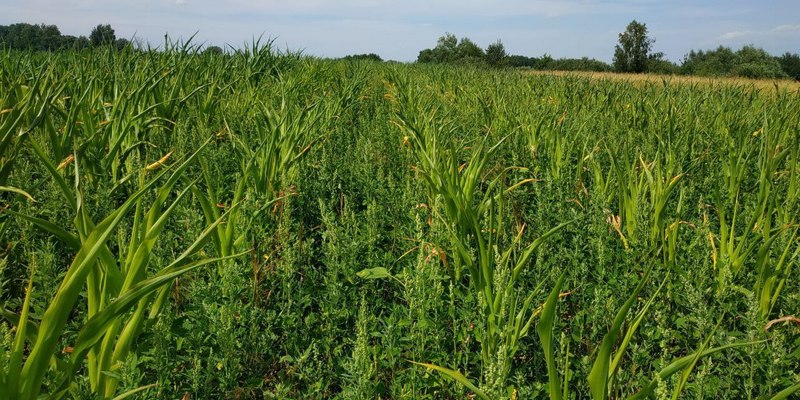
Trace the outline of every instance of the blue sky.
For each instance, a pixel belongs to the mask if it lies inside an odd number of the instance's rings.
[[[461,0],[263,0],[0,0],[0,24],[19,22],[56,24],[63,34],[87,35],[96,24],[110,23],[119,37],[135,37],[153,44],[163,43],[164,34],[186,38],[197,32],[195,40],[206,44],[239,46],[262,34],[276,39],[278,45],[317,56],[336,57],[349,54],[374,52],[386,59],[413,61],[421,49],[435,46],[437,38],[446,32],[469,38],[484,47],[498,39],[502,40],[509,53],[536,56],[547,53],[556,58],[586,56],[610,62],[618,35],[632,19],[646,23],[651,37],[657,39],[653,50],[664,52],[669,60],[678,61],[691,49],[708,49],[723,45],[737,48],[747,44],[753,44],[777,55],[785,52],[800,53],[800,0],[723,1],[719,0],[517,0],[495,1]]]

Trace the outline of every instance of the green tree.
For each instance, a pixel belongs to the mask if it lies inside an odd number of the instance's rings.
[[[531,68],[534,66],[537,59],[533,57],[529,57],[520,55],[510,55],[507,59],[507,65],[514,68]]]
[[[56,25],[47,25],[41,24],[38,26],[41,33],[39,46],[38,47],[39,50],[56,50],[60,47],[61,37],[61,33]]]
[[[650,51],[655,40],[649,37],[646,25],[633,20],[627,27],[625,31],[619,34],[619,44],[615,46],[613,61],[614,68],[620,72],[628,72],[641,73],[647,71],[649,57]]]
[[[657,52],[651,54],[648,56],[647,71],[652,73],[667,74],[675,74],[679,72],[679,67],[674,63],[666,59],[663,52]]]
[[[89,48],[91,44],[91,43],[87,36],[81,35],[74,42],[74,48],[80,50]]]
[[[383,60],[378,54],[372,53],[366,54],[359,54],[349,55],[342,58],[343,60],[352,61],[363,60],[367,61],[382,62]]]
[[[467,37],[463,37],[460,41],[457,47],[458,58],[465,58],[482,59],[484,55],[483,49]]]
[[[749,45],[742,48],[736,53],[737,57],[737,64],[733,71],[735,75],[750,78],[781,78],[786,76],[781,67],[780,63],[772,56],[763,49]]]
[[[499,67],[504,66],[507,60],[507,54],[504,46],[502,42],[498,39],[496,42],[489,45],[486,50],[486,60],[489,65],[495,67]]]
[[[721,46],[714,50],[702,51],[691,51],[685,58],[680,68],[681,73],[704,76],[738,76],[752,78],[779,78],[791,75],[787,70],[781,58],[773,57],[763,49],[752,46],[745,46],[735,52],[727,47]]]
[[[444,63],[453,62],[463,58],[462,52],[467,53],[473,51],[471,45],[478,47],[467,38],[462,39],[462,45],[459,45],[459,41],[455,35],[450,33],[446,33],[438,39],[436,47],[432,49],[425,49],[421,51],[418,56],[417,62],[424,63]]]
[[[436,62],[435,58],[434,57],[434,53],[432,49],[425,49],[420,51],[419,56],[418,54],[417,62],[422,63],[431,63]]]
[[[541,64],[545,70],[570,71],[587,71],[606,72],[612,70],[611,66],[604,62],[586,57],[578,59],[563,58],[555,60],[551,58],[549,60],[543,57]]]
[[[99,24],[92,30],[89,38],[92,46],[97,47],[114,43],[116,39],[115,32],[111,25],[107,24]]]
[[[7,26],[0,26],[0,44],[12,49],[25,50],[50,51],[56,50],[61,47],[62,37],[57,26],[41,24],[37,25],[25,23],[18,23]]]
[[[781,56],[777,59],[780,64],[782,69],[785,74],[794,79],[800,81],[800,55],[787,52]]]
[[[456,36],[450,33],[446,33],[445,35],[440,37],[437,41],[437,46],[433,49],[434,57],[437,62],[448,62],[453,61],[458,58],[457,48],[458,40]]]
[[[224,53],[224,51],[221,47],[213,45],[213,46],[206,47],[204,51],[202,52],[205,54],[209,54],[220,55]]]
[[[127,39],[122,38],[118,38],[113,42],[114,46],[117,50],[122,50],[126,48],[127,47],[131,46],[131,42]]]
[[[720,46],[717,49],[705,51],[701,50],[697,51],[692,50],[686,55],[680,68],[682,73],[691,75],[710,76],[724,76],[731,75],[736,62],[736,55],[731,48]]]

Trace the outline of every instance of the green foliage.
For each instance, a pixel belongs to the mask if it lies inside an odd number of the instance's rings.
[[[619,44],[615,46],[613,61],[614,69],[619,72],[625,72],[640,73],[648,71],[648,61],[650,57],[650,51],[655,40],[649,37],[646,25],[633,20],[628,25],[625,31],[619,34]]]
[[[647,65],[647,71],[651,73],[664,74],[675,74],[679,72],[679,66],[672,62],[664,59],[664,54],[660,52],[649,54]]]
[[[504,46],[500,40],[497,41],[489,45],[486,50],[486,63],[493,67],[498,67],[505,66],[507,61],[507,54]]]
[[[562,388],[559,379],[559,374],[556,367],[554,350],[553,345],[553,328],[556,308],[564,278],[563,274],[555,284],[542,309],[540,319],[537,325],[537,331],[544,354],[545,360],[547,366],[548,384],[548,392],[551,400],[559,400],[565,397],[564,394],[566,387]]]
[[[425,49],[420,52],[417,59],[417,63],[430,63],[439,64],[444,63],[470,65],[488,65],[494,67],[500,67],[505,65],[507,55],[504,47],[499,40],[488,46],[485,52],[474,42],[466,37],[458,40],[456,36],[450,33],[447,33],[438,39],[436,48],[430,49]]]
[[[788,73],[783,70],[783,65],[780,60],[768,54],[765,50],[751,46],[745,46],[735,52],[729,48],[721,46],[714,50],[702,51],[691,51],[685,58],[680,68],[681,73],[702,76],[736,76],[750,78],[779,78],[786,77]]]
[[[114,44],[116,37],[114,29],[108,24],[100,24],[93,28],[89,36],[89,39],[93,47],[97,47],[101,46]]]
[[[361,54],[349,55],[342,58],[343,60],[354,61],[358,61],[362,60],[367,61],[381,62],[384,60],[380,56],[374,53],[370,53],[368,54]]]
[[[612,70],[611,66],[603,61],[592,59],[585,57],[578,59],[565,58],[555,59],[546,54],[540,57],[528,57],[516,55],[507,56],[507,64],[512,67],[526,67],[535,70],[570,71],[581,71],[608,72]]]
[[[787,76],[782,70],[779,62],[775,58],[768,54],[765,50],[751,46],[745,46],[736,52],[737,58],[737,66],[733,68],[732,73],[737,76],[752,78],[779,78]]]
[[[116,49],[120,50],[130,45],[129,41],[123,38],[117,39],[113,29],[109,24],[97,25],[91,32],[90,37],[80,36],[62,35],[56,25],[17,23],[5,26],[0,24],[0,47],[18,50],[53,51],[77,50],[104,45],[113,45]]]
[[[162,203],[185,169],[190,158],[179,167],[159,190],[158,197],[139,226],[135,226],[131,236],[130,251],[119,269],[105,242],[117,228],[126,213],[136,205],[137,211],[141,206],[140,198],[159,180],[154,179],[130,196],[123,205],[96,225],[91,221],[79,201],[76,219],[81,239],[81,245],[61,284],[38,323],[28,320],[33,281],[29,280],[22,311],[18,317],[3,309],[3,316],[17,327],[16,340],[8,370],[0,379],[10,385],[2,398],[34,398],[39,395],[48,366],[56,351],[57,341],[63,333],[69,315],[85,283],[88,296],[87,321],[79,331],[70,360],[57,368],[59,382],[52,395],[59,397],[68,390],[71,379],[84,360],[88,356],[91,390],[110,398],[116,391],[117,382],[114,374],[107,374],[118,361],[125,359],[148,311],[151,319],[157,316],[163,303],[163,295],[154,300],[153,293],[183,273],[218,260],[189,261],[202,246],[209,233],[202,235],[172,263],[154,276],[146,277],[145,270],[151,250],[171,211],[187,191],[183,191],[172,204],[162,211]],[[26,339],[30,341],[30,350],[21,369],[17,366],[22,362]],[[122,317],[136,305],[132,318],[123,323]],[[102,274],[106,275],[106,283],[101,285],[97,278]],[[208,231],[221,222],[217,220]],[[137,214],[135,221],[141,220]]]
[[[417,62],[422,63],[442,63],[455,61],[459,56],[457,51],[458,47],[458,40],[456,36],[450,33],[446,33],[437,40],[437,45],[432,49],[425,49],[420,52],[417,59]]]
[[[351,398],[454,399],[480,395],[490,398],[791,398],[796,395],[800,339],[792,316],[800,306],[798,285],[800,185],[799,99],[793,91],[719,82],[619,81],[418,63],[412,65],[320,59],[279,51],[267,39],[221,55],[187,43],[168,43],[160,50],[121,50],[106,45],[87,51],[0,51],[0,247],[0,398],[46,395],[72,397],[347,399]],[[460,41],[444,38],[443,46],[458,51]],[[549,67],[565,60],[535,59]]]
[[[72,42],[73,38],[66,36],[62,36],[57,26],[41,24],[37,25],[24,23],[17,23],[6,26],[0,25],[0,46],[11,49],[24,50],[28,50],[51,51],[64,48],[73,48]]]
[[[778,58],[778,62],[779,62],[784,73],[788,76],[796,80],[800,81],[800,55],[787,52]]]
[[[220,55],[224,53],[224,51],[221,47],[217,46],[210,46],[206,48],[202,51],[205,53],[216,55]]]
[[[464,37],[459,42],[456,48],[457,57],[461,59],[473,59],[478,60],[482,59],[485,55],[483,50],[476,44],[468,38]]]

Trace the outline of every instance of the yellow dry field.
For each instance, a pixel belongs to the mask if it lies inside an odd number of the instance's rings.
[[[782,90],[786,90],[800,94],[800,82],[789,79],[753,79],[733,77],[704,77],[673,75],[645,74],[626,74],[607,72],[560,71],[527,71],[527,73],[540,75],[571,76],[585,77],[602,80],[621,80],[636,83],[653,83],[672,84],[676,83],[685,84],[691,84],[715,86],[720,85],[729,85],[751,87],[761,90],[765,89],[773,91],[776,87]]]

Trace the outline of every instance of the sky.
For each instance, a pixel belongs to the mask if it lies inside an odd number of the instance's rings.
[[[135,38],[155,46],[163,42],[165,33],[173,39],[194,37],[194,44],[241,47],[259,37],[272,38],[279,47],[322,57],[340,57],[350,54],[375,53],[387,60],[414,61],[421,49],[434,47],[438,38],[446,33],[469,38],[484,48],[499,39],[509,53],[537,57],[547,53],[555,58],[584,56],[610,62],[619,33],[634,19],[647,25],[650,37],[656,40],[652,51],[663,51],[668,59],[678,63],[690,49],[712,49],[722,45],[736,49],[750,43],[773,54],[800,53],[800,0],[516,0],[494,1],[462,0],[141,0],[0,0],[0,26],[18,22],[55,24],[63,34],[88,36],[95,25],[110,23],[119,38]]]

